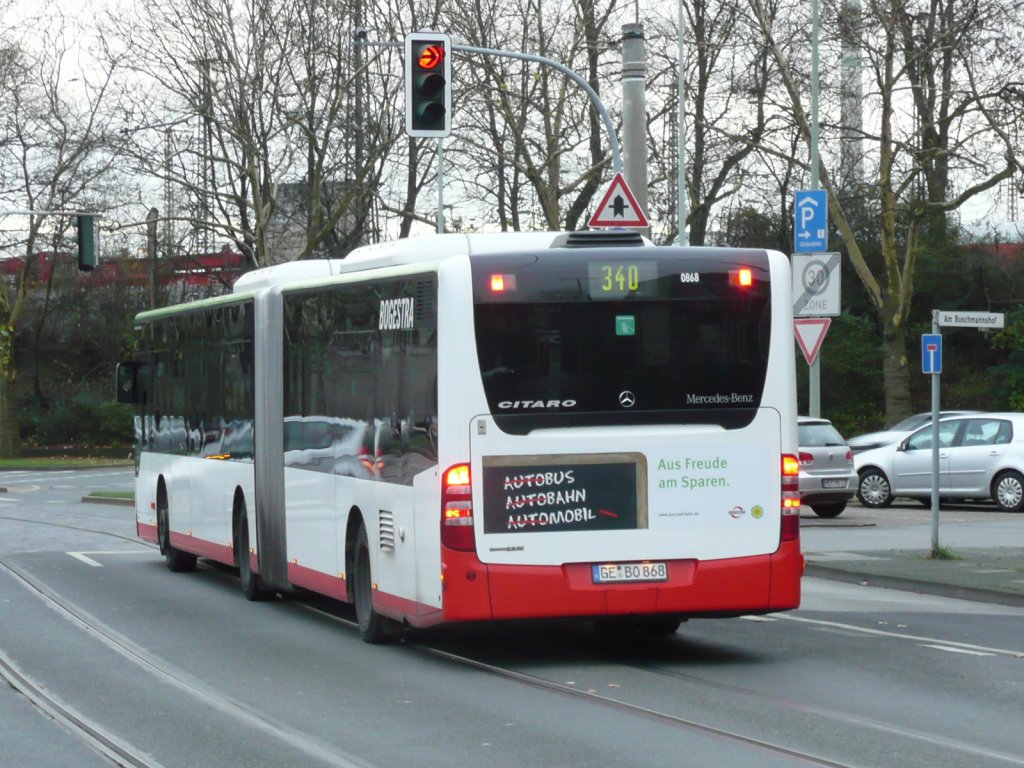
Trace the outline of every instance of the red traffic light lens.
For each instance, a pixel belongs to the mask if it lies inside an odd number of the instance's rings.
[[[418,64],[422,69],[433,70],[442,64],[444,60],[445,52],[444,46],[440,44],[429,44],[421,49],[417,60]]]

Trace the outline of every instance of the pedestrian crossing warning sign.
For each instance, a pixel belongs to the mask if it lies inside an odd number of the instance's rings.
[[[613,178],[607,190],[588,223],[589,227],[624,227],[645,228],[649,226],[648,219],[638,204],[622,173],[618,171]]]

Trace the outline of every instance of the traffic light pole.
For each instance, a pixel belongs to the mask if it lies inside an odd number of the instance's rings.
[[[622,172],[623,168],[620,146],[611,118],[600,97],[583,77],[564,65],[549,58],[527,53],[477,47],[458,44],[450,46],[454,51],[519,59],[552,67],[566,76],[582,88],[587,94],[601,118],[607,133],[612,156],[612,164],[614,172]],[[404,47],[404,42],[382,41],[370,41],[365,38],[366,30],[357,29],[355,44],[379,47]]]
[[[443,234],[445,230],[444,205],[443,193],[444,187],[444,137],[439,137],[438,141],[437,156],[438,160],[437,183],[437,192],[438,202],[436,220],[436,230],[438,234]]]

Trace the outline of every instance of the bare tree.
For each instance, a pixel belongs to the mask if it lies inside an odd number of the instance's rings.
[[[77,73],[74,101],[64,95],[72,42],[84,39],[82,30],[72,29],[58,13],[45,17],[44,33],[31,50],[9,39],[0,41],[2,49],[0,123],[0,199],[8,210],[51,211],[96,209],[106,192],[102,183],[107,174],[119,132],[110,112],[114,66]],[[22,252],[21,270],[9,281],[0,281],[0,457],[16,452],[18,432],[11,399],[18,372],[13,352],[14,337],[25,310],[30,272],[41,243],[61,242],[69,218],[42,214],[25,216],[14,243]]]
[[[687,139],[685,162],[688,209],[686,213],[690,244],[701,245],[707,242],[713,220],[740,191],[748,191],[757,151],[770,133],[786,123],[785,115],[769,108],[768,93],[776,68],[760,35],[751,32],[742,0],[684,0],[683,31],[687,59],[685,64]],[[677,235],[678,92],[679,88],[678,18],[673,7],[671,16],[652,18],[652,60],[650,84],[649,151],[652,161],[652,204],[655,219],[665,223],[663,238],[671,242]]]
[[[392,111],[396,84],[383,77],[376,88],[361,91],[367,101],[356,110],[353,96],[367,69],[354,70],[353,32],[348,22],[349,6],[330,0],[303,0],[297,4],[274,0],[192,0],[171,4],[146,1],[137,5],[137,18],[112,23],[118,38],[134,40],[132,68],[144,79],[131,116],[143,130],[135,132],[135,171],[163,180],[175,193],[191,201],[190,221],[196,230],[232,239],[254,266],[313,255],[342,255],[366,238],[374,192],[379,186],[383,157],[398,137],[385,116]],[[172,154],[159,151],[169,134],[179,136]],[[352,152],[354,131],[359,130],[361,152]],[[209,236],[199,239],[209,248]]]
[[[461,153],[467,195],[491,201],[502,230],[528,227],[527,209],[533,208],[537,228],[576,229],[592,202],[610,158],[601,118],[584,91],[551,67],[493,56],[476,56],[460,65],[460,76],[473,87],[461,102]],[[452,14],[451,25],[473,46],[531,53],[550,58],[580,73],[596,93],[608,92],[606,77],[601,77],[612,63],[614,46],[611,24],[616,10],[616,1],[572,0],[549,4],[528,0],[518,7],[475,0],[473,13]]]
[[[857,233],[832,185],[828,155],[824,152],[819,169],[823,187],[830,189],[829,211],[875,311],[882,331],[884,388],[888,420],[894,421],[911,413],[906,324],[914,295],[914,280],[919,261],[936,237],[945,237],[947,215],[1021,170],[1021,162],[1010,139],[1009,126],[1020,117],[1020,105],[1011,99],[1013,79],[1021,66],[1021,50],[1011,37],[1022,21],[1019,5],[1005,0],[875,0],[864,7],[863,51],[873,84],[865,100],[875,117],[876,133],[865,127],[868,161],[873,163],[882,266],[876,270],[865,259]],[[771,15],[762,0],[748,0],[752,14],[781,72],[790,105],[805,138],[809,141],[809,122],[792,62],[793,52],[777,34]],[[839,18],[838,9],[832,9],[831,18]]]

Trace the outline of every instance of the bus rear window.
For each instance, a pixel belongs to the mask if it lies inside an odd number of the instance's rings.
[[[759,251],[734,251],[725,258],[678,250],[673,258],[644,260],[642,249],[609,255],[607,251],[556,251],[530,256],[477,257],[473,262],[476,337],[480,371],[489,407],[500,429],[517,434],[544,427],[619,424],[712,422],[735,428],[749,423],[762,399],[770,340],[770,291],[767,255]]]

